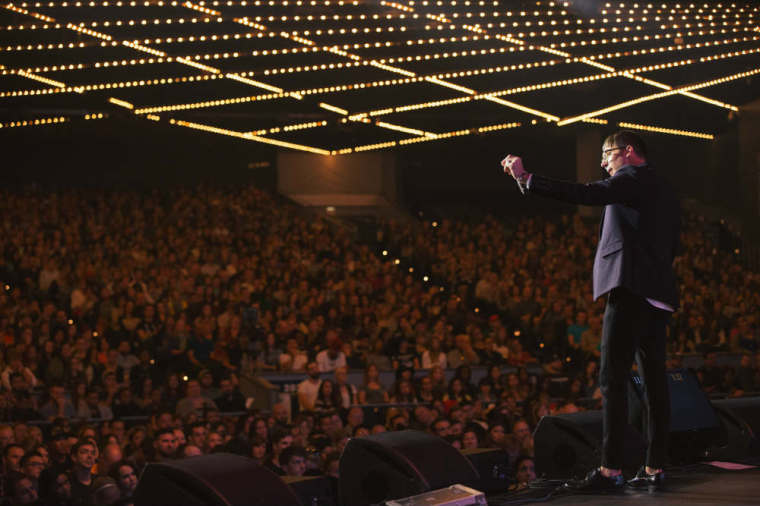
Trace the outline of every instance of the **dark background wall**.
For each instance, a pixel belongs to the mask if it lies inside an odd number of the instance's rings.
[[[266,187],[275,187],[275,151],[267,146],[234,138],[194,131],[169,125],[131,119],[108,118],[104,120],[88,121],[34,128],[20,128],[0,132],[6,154],[4,165],[0,178],[5,185],[36,183],[50,186],[147,188],[205,183],[234,184],[253,182]]]

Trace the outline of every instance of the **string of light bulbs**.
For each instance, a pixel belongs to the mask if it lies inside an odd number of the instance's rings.
[[[626,44],[630,42],[646,41],[667,38],[715,35],[717,33],[726,34],[728,30],[697,30],[699,31],[677,32],[650,35],[646,34],[617,37],[609,39],[573,40],[549,44],[549,48],[564,47],[591,46],[599,44]],[[225,33],[159,38],[133,39],[133,42],[148,45],[156,45],[177,43],[188,44],[215,42],[264,37],[261,33],[257,34],[247,33]],[[420,39],[412,39],[404,41],[392,40],[347,44],[339,46],[343,49],[368,49],[374,47],[388,47],[400,45],[442,44],[492,39],[486,34],[482,37],[469,35]],[[77,43],[62,43],[32,44],[0,47],[0,51],[18,51],[85,48],[93,45],[87,43],[79,42]],[[607,32],[603,27],[601,30],[592,29],[579,29],[550,32],[552,36],[593,34]],[[295,50],[291,48],[274,48],[253,52],[254,56],[273,54],[286,54]],[[756,26],[749,22],[743,31],[756,32]],[[117,42],[101,42],[101,46],[118,46]],[[550,36],[549,32],[544,32],[532,36]],[[735,28],[730,31],[735,33],[741,31]],[[270,32],[268,37],[275,37],[274,33]],[[494,25],[488,25],[489,30]]]
[[[125,7],[178,7],[183,3],[175,0],[170,2],[160,1],[155,2],[117,1],[83,2],[79,1],[69,2],[38,2],[30,3],[24,2],[18,5],[25,8],[102,8]],[[293,1],[283,0],[277,2],[269,0],[263,1],[259,0],[251,1],[246,0],[238,1],[228,0],[220,1],[216,0],[212,2],[199,2],[200,5],[224,6],[233,7],[271,7],[275,6],[288,7],[314,6],[347,7],[355,7],[364,3],[355,0],[348,2],[342,0],[336,1],[324,0],[320,1],[312,0],[297,0]]]
[[[702,57],[696,60],[690,59],[647,66],[620,70],[610,73],[596,74],[567,79],[521,86],[508,89],[490,91],[489,94],[497,97],[528,92],[544,89],[561,87],[616,77],[629,73],[633,74],[683,66],[739,56],[736,51]],[[442,107],[466,102],[478,99],[481,95],[465,97],[459,97],[452,99],[441,100],[388,107],[354,114],[354,118],[369,116],[374,117],[405,112],[422,109]],[[755,48],[751,50],[744,50],[743,55],[755,54],[760,53],[760,48]]]
[[[108,114],[100,113],[89,113],[79,116],[58,116],[37,118],[25,120],[19,120],[2,123],[0,123],[0,129],[4,129],[26,127],[36,127],[56,125],[71,122],[72,120],[81,119],[89,121],[94,120],[104,119],[108,117]]]
[[[283,91],[281,88],[265,84],[239,75],[240,74],[226,73],[224,77],[237,81],[270,90],[279,93]],[[176,58],[175,62],[182,63],[216,74],[222,73],[218,69],[204,65],[182,58]],[[68,24],[68,28],[96,37],[106,40],[111,40],[110,36],[79,26]],[[125,41],[121,42],[128,47],[159,56],[166,56],[165,53],[136,44]],[[407,74],[411,73],[382,64],[370,61],[371,65],[387,70],[396,71]],[[291,39],[303,44],[312,45],[313,42],[297,37],[289,36],[285,38]],[[182,6],[192,8],[201,11],[209,11],[206,8],[197,6],[189,2],[185,2]],[[347,54],[334,48],[330,48],[329,51],[340,55],[360,59],[356,56]],[[113,98],[108,100],[118,105],[128,104],[130,110],[135,108],[131,104]],[[244,18],[242,24],[256,28],[256,23]],[[80,93],[86,90],[80,86],[73,89],[77,92]],[[288,94],[290,97],[299,99],[303,98],[298,94]],[[65,88],[61,83],[57,83],[57,89]],[[36,13],[29,14],[28,10],[21,13],[32,15],[38,17]],[[242,20],[236,20],[238,23]]]
[[[569,85],[596,80],[654,71],[722,59],[751,55],[760,52],[760,48],[753,48],[704,56],[694,59],[680,60],[613,71],[574,78],[526,85],[514,88],[493,91],[486,93],[497,97],[501,96]],[[496,72],[498,67],[489,67],[484,69],[470,69],[456,72],[440,73],[428,76],[418,76],[395,80],[370,81],[333,86],[302,89],[292,92],[304,96],[318,94],[338,93],[352,90],[419,83],[428,78],[448,79],[459,76],[476,75]],[[196,109],[283,98],[284,94],[268,94],[245,97],[235,97],[189,103],[149,107],[138,109],[137,114],[156,112]],[[384,108],[380,110],[388,113],[423,108],[425,104],[435,107],[459,103],[479,98],[486,94],[476,94],[472,96],[410,105],[405,108]],[[559,60],[546,60],[537,62],[533,62],[533,66],[549,66],[562,62]],[[520,70],[520,65],[516,64],[499,70]],[[575,56],[574,61],[581,60]]]
[[[217,68],[199,63],[182,57],[175,57],[174,62],[197,68],[201,70],[215,74],[223,74],[225,78],[255,87],[277,92],[283,92],[282,88],[271,85],[232,73],[223,73]],[[100,32],[68,23],[67,26],[68,29],[94,37],[108,41],[113,41],[111,36]],[[168,57],[166,53],[134,43],[130,41],[120,41],[120,44],[138,51],[161,57]],[[44,18],[54,23],[54,19],[25,9],[21,9],[9,4],[2,6],[9,10],[41,19]],[[292,95],[293,98],[300,99],[299,95]],[[64,88],[62,85],[57,88]]]
[[[756,68],[749,71],[728,75],[708,81],[698,83],[640,97],[609,106],[604,108],[579,115],[566,118],[558,122],[558,126],[562,126],[574,123],[583,119],[591,118],[642,103],[667,97],[687,91],[709,87],[739,79],[749,77],[760,73],[760,68]]]
[[[555,116],[536,109],[524,106],[496,97],[486,97],[485,99],[499,104],[503,106],[545,118],[555,120],[560,119]],[[411,78],[415,77],[416,73],[398,67],[380,63],[375,60],[369,60],[369,64],[374,67]],[[475,90],[448,82],[438,78],[433,78],[427,77],[424,81],[452,89],[465,94],[476,94]],[[333,47],[327,51],[356,61],[367,60],[357,55]],[[292,35],[285,32],[280,32],[279,35],[284,38],[297,41],[302,44],[309,45],[316,45],[313,41]],[[247,18],[235,19],[236,22],[264,31],[268,28]],[[192,3],[188,1],[182,5],[186,7],[192,7]]]
[[[676,93],[719,107],[725,108],[736,111],[738,108],[732,104],[728,104],[699,95],[690,91],[682,90]],[[644,84],[663,89],[672,90],[671,86],[651,79],[647,79],[633,74],[624,74],[624,77],[638,81]],[[541,45],[532,46],[537,50],[551,54],[567,57],[573,57],[570,53]],[[588,65],[603,69],[609,72],[616,71],[613,67],[602,65],[592,60],[581,58],[578,62]],[[496,38],[512,44],[525,45],[524,41],[514,38],[509,35],[497,34]],[[483,33],[484,31],[480,26],[462,25],[466,28],[477,33]]]

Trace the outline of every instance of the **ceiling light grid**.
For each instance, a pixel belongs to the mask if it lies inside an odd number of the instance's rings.
[[[4,9],[33,19],[1,24],[0,31],[22,39],[0,46],[0,75],[23,77],[34,85],[27,89],[1,89],[0,100],[83,95],[124,94],[105,97],[111,105],[152,121],[289,148],[331,155],[394,147],[471,135],[472,128],[446,131],[404,124],[404,118],[424,108],[446,114],[450,106],[476,101],[495,105],[494,115],[503,109],[506,122],[486,125],[477,133],[505,130],[497,125],[601,122],[604,114],[678,94],[721,108],[736,110],[736,104],[696,94],[697,90],[753,78],[757,73],[758,39],[757,6],[710,4],[709,8],[670,4],[611,4],[596,16],[583,19],[558,3],[536,2],[536,7],[515,11],[500,2],[449,1],[366,4],[357,2],[223,1],[207,2],[31,2],[3,4]],[[180,111],[270,102],[284,98],[295,99],[310,111],[315,105],[326,114],[325,119],[293,122],[284,117],[280,125],[244,131],[166,116]],[[515,95],[592,84],[618,83],[620,77],[658,88],[658,92],[561,118],[549,103],[538,107],[514,101]],[[338,148],[320,147],[317,138],[304,144],[274,139],[278,135],[295,133],[306,136],[332,126],[353,123],[398,133],[402,138]],[[235,83],[261,89],[264,93],[201,99],[150,106],[127,90],[146,89],[138,97],[151,97],[149,90],[172,86],[182,98],[190,95],[191,84],[204,84],[206,92],[213,83]],[[657,71],[661,81],[670,69],[709,66],[717,62],[748,67],[742,71],[709,76],[678,88],[644,76]],[[362,107],[355,97],[366,99],[368,90],[400,90],[396,103],[373,108]],[[403,100],[404,92],[425,85],[449,92],[449,98],[434,98],[425,102]],[[69,79],[82,72],[111,72],[117,68],[128,77],[117,81]],[[506,75],[509,85],[485,91],[470,83],[487,76]],[[337,77],[356,75],[359,79],[318,86],[298,86],[300,78],[312,83],[334,73]],[[690,131],[633,121],[627,124],[651,127],[650,131],[675,135]],[[73,33],[77,40],[41,41],[33,39],[43,33]],[[35,64],[34,54],[60,53],[56,63]],[[531,81],[529,72],[545,70],[557,79]],[[390,73],[387,79],[360,79],[373,71]],[[98,51],[99,58],[76,58],[76,51]],[[578,64],[594,67],[598,73],[578,74]],[[332,61],[309,62],[318,54],[331,54]],[[531,50],[545,53],[546,58],[524,59]],[[261,42],[288,41],[291,46],[262,46]],[[213,47],[212,51],[183,52],[192,46]],[[30,117],[27,127],[60,124],[36,122]],[[181,66],[193,68],[197,73],[172,72]],[[120,56],[107,58],[111,48],[120,50]],[[211,24],[238,30],[209,30]],[[137,53],[132,58],[121,57],[128,49]],[[695,139],[711,134],[693,130]],[[647,63],[631,66],[637,57]],[[321,102],[329,94],[333,103]],[[218,90],[233,90],[226,84]]]

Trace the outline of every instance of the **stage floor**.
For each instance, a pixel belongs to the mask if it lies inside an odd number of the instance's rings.
[[[684,469],[665,470],[668,477],[667,489],[652,494],[628,490],[621,494],[601,495],[586,495],[557,492],[544,501],[553,488],[542,488],[528,489],[518,493],[488,497],[488,505],[499,506],[542,503],[558,506],[572,505],[601,506],[625,504],[668,505],[760,505],[760,468],[736,471],[728,471],[705,465],[699,465]]]

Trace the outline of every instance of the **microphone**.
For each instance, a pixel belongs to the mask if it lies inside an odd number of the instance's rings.
[[[521,179],[515,177],[511,167],[510,168],[510,172],[515,180],[522,195],[523,193],[523,196],[526,192],[527,186],[527,180],[524,184]]]

